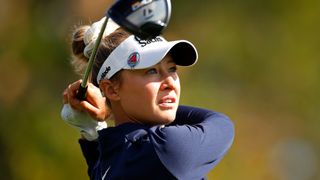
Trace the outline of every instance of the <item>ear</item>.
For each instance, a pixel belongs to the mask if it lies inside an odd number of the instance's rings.
[[[100,88],[102,91],[105,97],[109,99],[109,100],[116,101],[120,100],[120,97],[118,91],[119,93],[119,89],[118,84],[116,84],[111,81],[107,79],[105,79],[100,81]]]

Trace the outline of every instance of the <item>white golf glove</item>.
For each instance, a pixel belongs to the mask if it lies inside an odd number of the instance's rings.
[[[61,112],[61,116],[64,121],[71,126],[79,130],[82,136],[89,141],[97,140],[98,136],[97,130],[98,131],[107,128],[107,123],[104,121],[100,122],[95,120],[88,115],[88,114],[84,112],[80,112],[74,109],[68,104],[64,104],[64,105]]]

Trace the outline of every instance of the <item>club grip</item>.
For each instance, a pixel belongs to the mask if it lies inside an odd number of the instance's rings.
[[[80,84],[76,97],[76,98],[81,101],[86,100],[86,99],[87,85],[86,87],[82,87]]]

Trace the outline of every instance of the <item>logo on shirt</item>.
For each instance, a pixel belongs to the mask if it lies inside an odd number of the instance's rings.
[[[137,52],[133,52],[135,53],[130,54],[129,58],[128,56],[127,64],[132,68],[133,68],[139,63],[140,59],[140,54]]]
[[[107,168],[109,169],[107,169],[102,177],[102,180],[104,180],[107,176],[108,173],[110,169],[110,167]]]

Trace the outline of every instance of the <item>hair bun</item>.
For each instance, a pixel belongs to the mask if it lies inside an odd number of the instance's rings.
[[[83,39],[85,46],[83,53],[87,58],[89,58],[92,52],[95,45],[96,40],[98,37],[102,26],[106,18],[107,17],[103,17],[102,19],[92,24],[89,29],[85,32]],[[115,30],[120,27],[110,18],[109,17],[106,28],[104,32],[103,37],[107,36],[111,33],[115,31]]]

